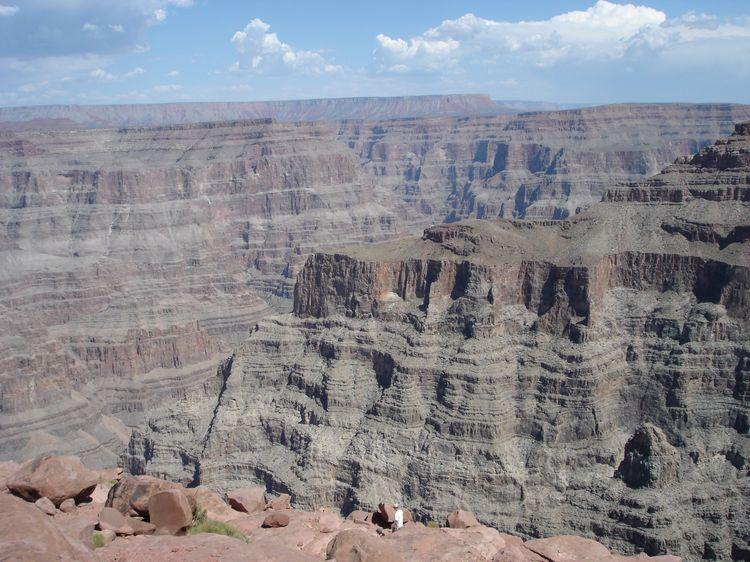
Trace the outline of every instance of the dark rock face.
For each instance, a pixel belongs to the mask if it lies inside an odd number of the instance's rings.
[[[645,424],[638,427],[633,435],[626,444],[624,457],[614,476],[622,478],[627,485],[633,488],[649,487],[660,488],[668,485],[678,479],[679,455],[676,449],[670,445],[662,430],[650,424]]]
[[[593,536],[616,551],[740,560],[750,541],[747,417],[750,397],[750,243],[741,236],[727,237],[750,226],[750,166],[724,167],[716,150],[745,157],[750,149],[750,139],[739,126],[732,136],[691,159],[681,160],[650,180],[605,191],[602,201],[568,221],[473,221],[430,227],[422,237],[313,254],[298,276],[293,315],[265,319],[236,351],[206,432],[189,431],[196,412],[189,401],[179,402],[132,437],[126,462],[148,471],[180,473],[188,465],[202,483],[226,488],[262,482],[274,491],[290,493],[296,506],[334,504],[345,510],[372,509],[385,498],[410,506],[417,519],[441,520],[458,507],[472,510],[480,522],[530,538],[565,533]],[[151,453],[145,464],[139,451]]]

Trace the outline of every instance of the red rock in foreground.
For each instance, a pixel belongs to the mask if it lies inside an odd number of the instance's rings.
[[[598,560],[615,562],[629,559],[611,553],[602,545],[590,539],[567,536],[527,541],[502,533],[478,523],[470,512],[456,510],[448,518],[457,528],[429,528],[420,523],[408,522],[396,533],[372,523],[374,515],[385,527],[392,504],[382,504],[378,511],[357,513],[345,520],[329,508],[308,512],[289,508],[251,513],[235,510],[223,502],[217,493],[207,488],[185,490],[182,486],[151,477],[134,477],[126,475],[121,486],[113,485],[108,501],[118,499],[130,510],[148,500],[145,515],[151,522],[123,514],[120,509],[94,501],[83,503],[70,512],[56,511],[50,501],[51,517],[27,501],[0,491],[0,559],[39,561],[79,561],[144,562],[152,560],[181,562],[202,560],[304,562],[336,558],[337,562],[448,560],[507,562],[580,562]],[[203,505],[224,516],[228,524],[203,517],[194,523],[189,496],[197,507]],[[289,504],[289,497],[283,494],[276,502],[283,508]],[[680,561],[674,557],[657,557],[664,562]],[[190,536],[172,536],[187,532]]]
[[[96,473],[86,468],[77,457],[67,456],[55,456],[53,457],[39,457],[22,465],[18,470],[6,480],[6,485],[11,492],[29,501],[34,501],[42,497],[48,498],[55,506],[59,506],[66,499],[71,499],[81,500],[87,498],[97,485],[97,477]]]

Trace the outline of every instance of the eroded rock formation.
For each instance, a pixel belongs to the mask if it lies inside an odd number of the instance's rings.
[[[356,243],[376,242],[422,231],[428,225],[461,218],[564,217],[590,202],[619,181],[632,181],[728,132],[732,122],[750,116],[747,105],[652,105],[607,107],[524,115],[358,122],[280,124],[270,120],[174,126],[147,129],[0,132],[0,434],[0,459],[23,459],[42,453],[77,453],[94,466],[114,465],[134,428],[160,415],[165,405],[181,399],[195,415],[191,432],[206,434],[230,367],[227,359],[260,318],[290,309],[295,276],[311,251]],[[667,228],[729,243],[747,236],[742,229],[724,231],[696,230],[692,222],[672,222]],[[197,478],[189,461],[180,479]],[[147,463],[152,452],[144,449],[140,457]]]
[[[651,180],[605,191],[602,201],[568,221],[476,220],[428,228],[421,237],[314,254],[299,275],[294,294],[294,314],[263,320],[234,354],[209,421],[199,405],[183,400],[133,435],[126,458],[130,468],[225,488],[261,482],[276,491],[291,493],[296,506],[336,505],[345,511],[374,505],[386,496],[410,505],[418,519],[442,519],[457,506],[473,509],[481,522],[531,538],[568,532],[596,537],[617,552],[676,553],[691,559],[745,559],[750,549],[750,440],[748,436],[750,361],[750,138],[747,125],[739,125],[732,136],[670,166]]]

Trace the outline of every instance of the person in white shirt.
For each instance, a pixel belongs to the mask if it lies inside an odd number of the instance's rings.
[[[391,527],[394,532],[402,528],[404,524],[404,514],[402,510],[397,503],[393,505],[395,509],[394,520]]]

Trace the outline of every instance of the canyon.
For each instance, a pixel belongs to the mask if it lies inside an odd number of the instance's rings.
[[[420,237],[315,252],[300,271],[294,291],[293,313],[262,320],[219,371],[215,395],[195,393],[168,407],[133,433],[124,461],[129,470],[222,489],[259,482],[308,509],[332,504],[345,512],[372,507],[383,496],[410,505],[418,519],[437,519],[456,506],[472,509],[482,523],[529,538],[567,532],[591,537],[620,553],[674,554],[689,559],[745,560],[750,552],[750,404],[748,400],[750,325],[750,122],[736,126],[731,136],[669,166],[652,178],[609,188],[598,202],[569,220],[471,220],[428,227]]]
[[[0,108],[0,130],[37,129],[113,128],[143,126],[161,126],[216,121],[231,121],[269,118],[284,122],[377,119],[377,120],[419,117],[509,114],[535,108],[554,109],[554,104],[527,102],[494,102],[488,95],[472,94],[445,96],[436,95],[393,97],[372,97],[242,102],[195,102],[152,104],[87,105],[61,105]]]
[[[459,107],[451,117],[421,117],[397,104],[388,114],[402,119],[288,122],[271,118],[204,123],[145,121],[148,127],[0,130],[0,460],[19,460],[42,454],[75,453],[94,468],[124,463],[132,472],[154,474],[187,484],[209,483],[220,490],[247,480],[293,496],[298,506],[368,507],[382,497],[408,500],[419,517],[442,517],[449,506],[468,506],[486,523],[528,538],[566,531],[593,536],[618,551],[742,558],[748,550],[747,507],[747,173],[745,128],[717,147],[706,148],[750,116],[750,106],[715,104],[620,105],[540,113],[498,115]],[[682,160],[649,181],[665,164],[703,149],[695,159]],[[696,507],[683,517],[675,510],[685,502]]]

